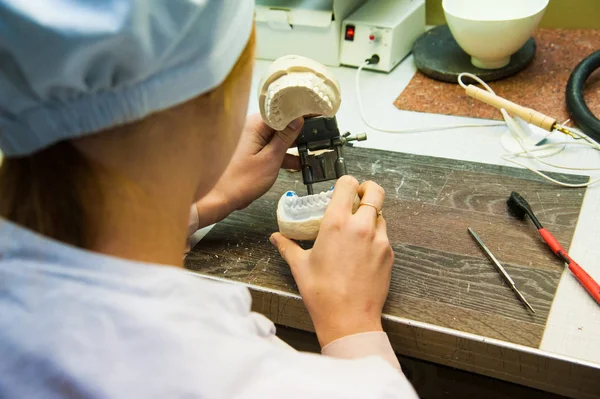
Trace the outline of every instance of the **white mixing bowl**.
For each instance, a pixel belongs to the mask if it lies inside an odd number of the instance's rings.
[[[485,69],[494,69],[501,68],[509,64],[511,55],[518,51],[527,41],[539,23],[550,0],[443,0],[443,7],[446,19],[453,36],[463,50],[471,56],[471,61],[474,66]]]

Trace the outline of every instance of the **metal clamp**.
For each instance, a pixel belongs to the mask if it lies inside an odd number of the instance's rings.
[[[336,179],[347,174],[347,169],[342,147],[353,141],[363,141],[367,139],[367,135],[363,133],[352,136],[350,133],[340,134],[335,116],[330,118],[326,117],[319,117],[307,118],[304,123],[301,133],[296,141],[302,167],[303,183],[306,185],[309,196],[314,193],[313,184],[324,181]],[[313,152],[320,150],[334,150],[317,156],[309,156],[309,151]]]

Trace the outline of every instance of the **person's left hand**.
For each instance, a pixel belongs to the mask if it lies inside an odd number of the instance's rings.
[[[218,222],[234,211],[244,208],[267,192],[275,182],[280,168],[299,170],[301,166],[299,157],[285,153],[293,144],[299,134],[304,122],[303,118],[299,118],[293,121],[282,131],[277,131],[266,125],[259,114],[248,116],[237,147],[229,164],[214,188],[204,197],[195,204],[199,214],[199,228]]]

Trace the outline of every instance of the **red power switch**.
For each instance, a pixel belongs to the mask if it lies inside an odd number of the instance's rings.
[[[348,25],[346,26],[345,35],[345,40],[348,41],[352,41],[354,40],[355,32],[355,26],[353,25]]]

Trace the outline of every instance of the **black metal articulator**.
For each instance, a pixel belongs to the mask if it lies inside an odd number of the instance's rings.
[[[314,194],[313,185],[315,183],[337,179],[342,176],[347,174],[347,168],[343,153],[343,147],[353,141],[363,141],[367,139],[367,135],[363,133],[352,136],[350,133],[340,134],[335,116],[330,118],[328,117],[321,116],[306,118],[301,132],[296,142],[301,162],[303,182],[306,186],[309,195]],[[308,153],[320,150],[332,150],[319,155],[312,156]]]

